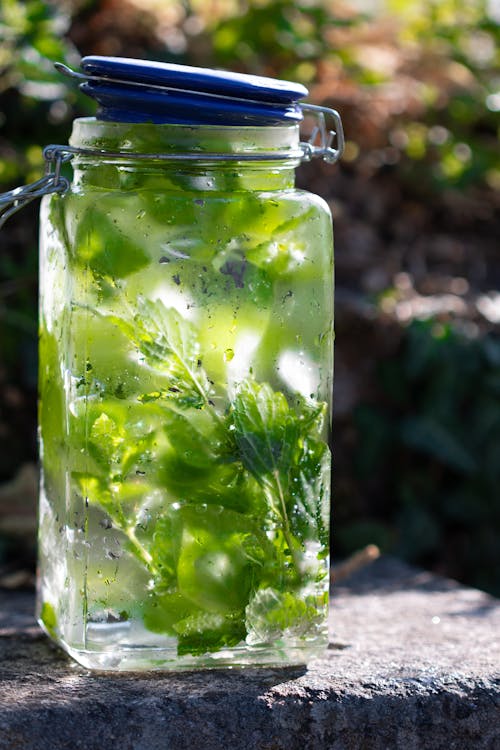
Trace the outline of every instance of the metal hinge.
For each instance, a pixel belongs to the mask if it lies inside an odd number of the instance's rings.
[[[69,188],[69,182],[67,178],[61,175],[61,165],[73,156],[69,153],[64,151],[64,147],[49,146],[44,149],[43,155],[45,160],[46,168],[45,175],[40,179],[32,183],[18,187],[10,191],[0,194],[0,229],[8,218],[32,201],[50,193],[65,193]]]
[[[344,150],[344,137],[341,119],[337,111],[329,108],[310,104],[300,104],[304,113],[316,117],[317,122],[308,140],[299,142],[298,148],[285,151],[240,153],[205,153],[201,156],[197,153],[154,153],[109,152],[104,150],[80,148],[61,145],[48,145],[43,151],[46,167],[45,175],[37,181],[14,189],[0,195],[0,229],[8,218],[32,201],[51,193],[64,194],[70,187],[68,179],[61,175],[61,166],[76,155],[140,160],[195,161],[201,158],[205,161],[274,161],[288,159],[306,162],[316,158],[322,158],[325,162],[332,164],[339,160]]]

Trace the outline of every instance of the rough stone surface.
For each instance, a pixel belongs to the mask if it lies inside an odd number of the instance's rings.
[[[500,695],[497,635],[500,631],[500,603],[483,594],[384,557],[337,588],[332,607],[332,644],[325,658],[302,668],[139,674],[92,674],[74,664],[42,635],[33,621],[33,599],[30,593],[0,592],[0,750],[102,750],[109,747],[124,750],[358,750],[471,750],[500,748]]]

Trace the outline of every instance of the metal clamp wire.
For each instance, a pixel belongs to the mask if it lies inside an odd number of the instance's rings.
[[[188,161],[193,162],[218,161],[277,161],[286,159],[303,160],[305,151],[301,148],[293,150],[269,152],[260,152],[248,153],[242,152],[220,153],[201,152],[191,153],[182,152],[160,153],[149,153],[126,151],[110,151],[103,149],[96,149],[58,145],[50,145],[43,150],[49,160],[55,155],[62,154],[65,162],[75,156],[92,157],[145,161],[157,160],[168,161]]]
[[[70,185],[68,179],[55,172],[46,175],[35,182],[22,186],[16,188],[10,191],[0,194],[0,229],[11,216],[34,200],[50,193],[64,193],[68,190]]]
[[[344,137],[341,119],[337,111],[329,108],[310,104],[302,104],[301,107],[306,114],[310,113],[317,118],[317,122],[307,142],[300,142],[298,148],[281,151],[267,152],[250,152],[214,153],[142,153],[80,148],[63,145],[48,145],[43,151],[46,167],[46,175],[35,182],[14,189],[0,195],[0,229],[7,219],[30,202],[47,194],[54,193],[64,194],[70,187],[69,180],[60,174],[62,164],[69,161],[76,155],[108,158],[142,160],[184,161],[191,162],[199,161],[220,162],[228,161],[237,162],[260,162],[289,160],[308,161],[315,158],[322,158],[326,163],[334,164],[341,156],[344,149]],[[327,125],[328,117],[332,123],[332,128]],[[335,140],[336,148],[332,147]]]

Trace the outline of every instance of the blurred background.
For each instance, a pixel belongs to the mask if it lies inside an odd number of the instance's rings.
[[[126,56],[221,68],[300,81],[310,89],[310,101],[340,110],[347,137],[345,159],[333,168],[315,161],[298,169],[298,185],[319,194],[332,206],[336,241],[336,371],[334,437],[334,558],[339,559],[370,543],[414,563],[500,595],[500,266],[499,254],[500,218],[500,0],[219,0],[2,0],[0,7],[0,191],[41,177],[43,145],[67,142],[73,117],[94,114],[93,104],[52,68],[55,60],[77,67],[81,56],[89,54]],[[30,585],[34,569],[36,481],[37,207],[33,204],[11,219],[0,235],[0,586]]]

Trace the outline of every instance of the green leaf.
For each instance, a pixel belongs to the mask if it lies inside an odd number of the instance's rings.
[[[214,468],[214,463],[219,461],[227,454],[231,447],[228,438],[227,427],[216,420],[212,411],[192,408],[177,412],[172,409],[165,410],[164,430],[172,447],[186,465],[198,469]]]
[[[197,608],[176,591],[162,591],[160,588],[151,592],[143,607],[143,618],[145,626],[152,632],[159,633],[165,633],[174,636],[177,632],[174,626],[178,622],[182,621],[198,612]]]
[[[138,271],[149,263],[150,259],[142,246],[136,244],[127,236],[118,229],[116,225],[93,205],[87,211],[78,222],[75,236],[76,258],[80,264],[87,265],[98,275],[114,278],[124,278]]]
[[[219,614],[203,612],[189,617],[175,624],[175,630],[178,635],[178,655],[191,654],[195,655],[218,651],[225,647],[234,647],[245,639],[246,631],[244,619],[242,614],[233,614],[225,616]]]
[[[266,555],[270,548],[264,535],[258,531],[252,520],[233,511],[216,506],[185,505],[175,512],[175,535],[182,540],[177,561],[177,579],[179,592],[201,609],[225,615],[243,609],[248,600],[251,588],[255,586]]]
[[[181,528],[172,509],[167,509],[167,512],[158,519],[153,536],[151,548],[151,554],[155,561],[155,565],[159,574],[159,578],[156,583],[155,590],[157,594],[161,593],[165,587],[175,584],[176,578],[177,563],[180,552],[181,538],[179,535]]]
[[[119,463],[121,458],[121,453],[120,449],[124,441],[123,430],[118,431],[118,424],[104,412],[102,412],[93,423],[90,430],[90,435],[89,448],[99,462],[107,466],[114,463]]]
[[[165,410],[163,428],[170,445],[166,452],[162,455],[159,464],[162,484],[179,499],[195,503],[204,503],[214,505],[221,505],[227,508],[256,515],[266,514],[266,504],[263,491],[256,481],[245,469],[239,460],[227,417],[216,419],[211,409],[187,409],[183,411]]]
[[[90,401],[86,408],[85,419],[81,413],[77,418],[72,431],[74,447],[81,445],[96,464],[90,469],[111,481],[124,481],[130,473],[134,475],[137,470],[146,471],[150,474],[156,470],[152,463],[152,449],[162,422],[162,412],[155,407],[131,404],[122,400]],[[86,423],[89,427],[88,437],[82,429]]]
[[[39,414],[41,445],[44,467],[44,479],[45,485],[50,495],[54,492],[56,496],[62,496],[64,492],[64,476],[61,470],[62,457],[65,453],[65,432],[66,412],[63,385],[56,337],[42,328],[40,340],[40,391]]]
[[[251,592],[258,584],[266,561],[272,554],[272,547],[250,518],[218,506],[199,506],[174,504],[158,522],[150,550],[157,573],[153,588],[144,607],[143,615],[146,626],[155,632],[162,632],[179,635],[179,653],[201,653],[218,649],[225,645],[234,645],[246,636],[243,613]]]
[[[290,238],[296,236],[296,230],[304,226],[314,215],[316,207],[311,207],[306,211],[287,219],[272,230],[272,240],[267,236],[263,241],[252,244],[245,255],[249,261],[260,269],[264,270],[271,279],[296,272],[304,262],[306,255],[306,244],[305,240],[294,241]],[[261,236],[265,236],[263,232]]]
[[[57,639],[57,618],[53,607],[49,602],[44,602],[42,605],[40,615],[40,619],[44,626],[47,632],[52,638]]]
[[[106,316],[124,333],[143,356],[150,366],[160,371],[169,378],[169,388],[150,394],[145,394],[140,398],[144,402],[159,400],[172,402],[183,408],[199,408],[211,406],[212,385],[201,365],[199,345],[194,327],[173,308],[168,308],[159,300],[153,302],[139,297],[136,304],[137,313],[130,317]]]
[[[281,519],[283,530],[290,553],[295,558],[294,552],[306,539],[319,537],[322,544],[326,546],[328,539],[329,464],[330,460],[328,448],[324,442],[316,439],[322,428],[325,405],[308,402],[304,399],[298,400],[296,410],[291,409],[284,395],[273,391],[269,385],[247,380],[242,383],[237,392],[232,408],[235,438],[243,465],[265,489],[273,513]]]
[[[193,503],[220,505],[230,509],[256,517],[264,518],[267,512],[267,504],[263,490],[253,477],[244,469],[241,463],[215,463],[208,467],[195,469],[184,461],[174,450],[170,450],[162,456],[160,464],[161,472],[161,483],[175,496],[181,500],[188,500]]]
[[[113,516],[118,516],[122,522],[125,522],[121,508],[117,503],[110,490],[107,483],[98,477],[84,472],[73,472],[72,477],[75,482],[80,495],[91,505],[98,505]]]
[[[232,406],[234,433],[243,464],[259,481],[267,481],[278,474],[288,484],[288,472],[300,433],[299,422],[289,407],[285,396],[279,392],[274,392],[268,384],[259,384],[251,380],[246,380],[240,385]]]
[[[301,450],[291,470],[290,492],[292,505],[289,516],[291,529],[295,536],[302,540],[308,539],[318,540],[324,548],[328,548],[329,537],[330,483],[331,455],[327,444],[310,438],[306,438],[302,443]]]
[[[327,597],[323,594],[318,596],[310,595],[303,597],[297,596],[288,591],[282,592],[269,587],[264,589],[260,589],[250,601],[245,611],[248,634],[247,641],[252,644],[263,643],[274,640],[284,634],[295,636],[313,635],[317,626],[323,622],[327,605]]]

